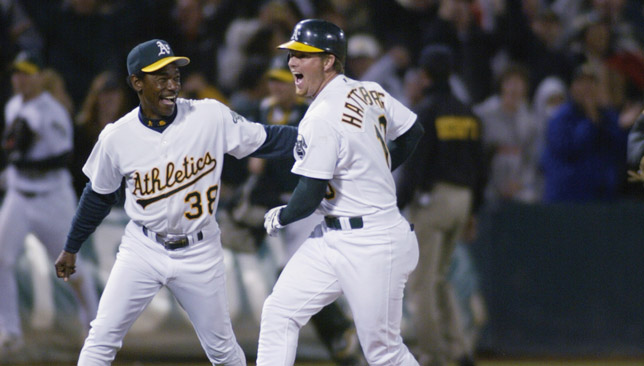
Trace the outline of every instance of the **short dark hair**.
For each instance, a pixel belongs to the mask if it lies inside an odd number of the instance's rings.
[[[331,53],[327,53],[327,55],[331,55],[335,56],[335,58],[333,66],[334,70],[339,74],[344,74],[345,71],[343,62],[338,56]]]
[[[126,84],[131,88],[134,90],[134,88],[131,82],[131,76],[134,76],[140,79],[143,79],[146,73],[140,71],[127,76],[126,77]]]

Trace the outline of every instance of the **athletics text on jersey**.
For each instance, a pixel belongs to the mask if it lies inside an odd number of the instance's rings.
[[[161,133],[145,126],[138,120],[138,107],[103,131],[83,170],[92,183],[92,187],[97,193],[106,194],[119,189],[122,175],[126,177],[126,211],[133,221],[158,233],[184,233],[197,231],[213,218],[217,205],[223,158],[226,152],[240,159],[255,151],[265,141],[266,133],[261,124],[248,121],[215,100],[192,100],[178,99],[177,104],[178,112],[174,121]]]

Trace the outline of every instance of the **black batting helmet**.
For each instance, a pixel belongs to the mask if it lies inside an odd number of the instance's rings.
[[[278,48],[304,52],[317,53],[329,53],[334,54],[344,64],[347,52],[347,41],[344,33],[342,29],[333,23],[319,19],[307,19],[299,22],[294,29],[290,41],[280,45]]]

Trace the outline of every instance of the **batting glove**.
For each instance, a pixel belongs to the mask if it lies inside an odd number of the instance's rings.
[[[279,215],[281,211],[286,205],[275,207],[268,211],[264,216],[264,226],[269,236],[276,236],[279,229],[283,228],[284,226],[280,224],[279,219]]]

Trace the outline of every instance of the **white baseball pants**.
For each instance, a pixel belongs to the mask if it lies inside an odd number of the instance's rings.
[[[246,366],[245,356],[234,335],[227,305],[224,263],[218,228],[210,232],[204,230],[204,239],[187,247],[171,251],[167,250],[160,244],[143,235],[140,226],[130,222],[127,226],[116,260],[99,303],[97,318],[91,323],[91,328],[80,355],[78,366],[96,366],[110,365],[121,346],[124,336],[162,286],[166,286],[189,316],[202,346],[211,363],[229,366]]]
[[[9,189],[5,195],[0,214],[0,291],[2,297],[0,304],[0,332],[4,332],[18,336],[22,336],[22,331],[19,310],[18,290],[15,274],[15,267],[21,254],[24,250],[24,244],[27,234],[32,233],[40,240],[47,252],[52,264],[51,269],[53,275],[53,263],[63,249],[76,207],[76,197],[71,185],[61,186],[59,190],[39,194],[33,197],[27,197],[13,189]],[[83,326],[87,328],[91,320],[95,318],[98,299],[95,283],[90,270],[83,262],[79,255],[77,259],[77,273],[69,279],[76,286],[72,288],[79,306],[79,317]]]
[[[418,241],[408,222],[401,218],[395,226],[385,229],[366,225],[364,229],[333,230],[321,225],[316,229],[317,234],[306,240],[289,261],[280,276],[271,294],[264,303],[260,330],[257,366],[290,366],[294,364],[300,328],[323,307],[335,301],[343,292],[352,311],[359,339],[367,361],[372,366],[396,365],[417,366],[417,362],[404,344],[400,332],[403,302],[403,294],[407,278],[418,262]]]

